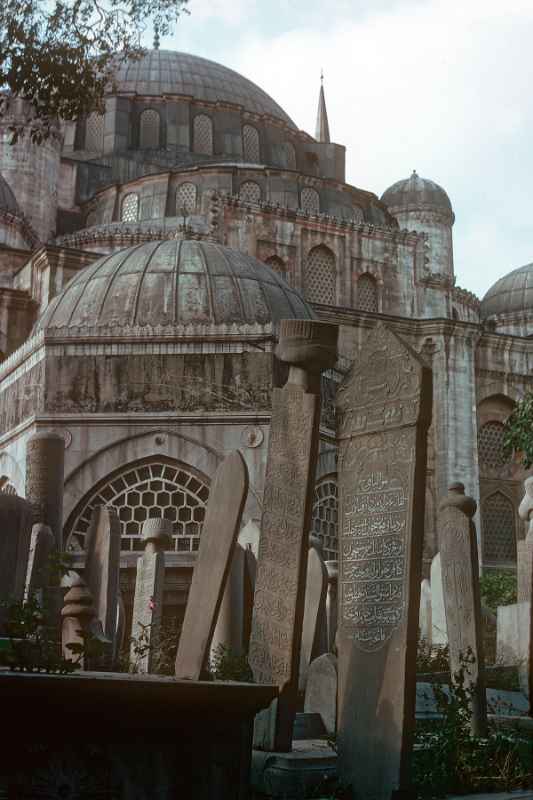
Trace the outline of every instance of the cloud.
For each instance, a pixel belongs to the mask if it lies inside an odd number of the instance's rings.
[[[265,89],[301,127],[313,134],[321,67],[325,73],[326,96],[333,139],[347,146],[347,181],[380,194],[395,181],[410,174],[412,169],[440,183],[449,192],[455,212],[455,265],[459,284],[481,294],[504,272],[533,259],[533,219],[530,211],[533,180],[533,105],[530,101],[532,76],[533,4],[530,0],[507,0],[505,7],[493,0],[331,0],[327,5],[316,0],[272,0],[268,3],[219,0],[190,0],[191,17],[184,21],[179,46],[233,67]]]

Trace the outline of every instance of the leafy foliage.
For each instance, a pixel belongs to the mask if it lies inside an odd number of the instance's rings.
[[[521,401],[518,402],[505,424],[504,433],[504,449],[507,456],[510,457],[514,454],[520,461],[527,470],[533,465],[533,392],[528,392]]]
[[[142,660],[151,652],[152,656],[152,673],[162,675],[174,675],[176,654],[179,637],[179,627],[176,619],[162,621],[157,638],[152,636],[151,625],[143,625],[139,620],[140,635],[130,637],[120,656],[119,662],[116,666],[118,671],[139,673]]]
[[[253,683],[254,681],[253,674],[248,662],[247,656],[236,652],[221,643],[213,652],[210,660],[209,671],[214,680],[221,681],[239,681]]]
[[[26,130],[33,141],[39,143],[55,132],[55,119],[71,120],[94,111],[104,112],[104,91],[112,81],[113,70],[120,61],[142,55],[141,36],[151,22],[156,35],[168,34],[189,0],[106,0],[105,4],[97,0],[4,0],[0,5],[0,86],[6,93],[0,100],[0,116],[9,115],[12,96],[24,97],[29,103],[28,117],[23,122],[12,122],[14,140]]]
[[[516,603],[517,593],[516,578],[516,574],[512,572],[500,570],[492,570],[486,572],[480,576],[480,591],[483,604],[495,612],[498,606]]]
[[[440,646],[431,646],[426,639],[420,637],[418,643],[416,669],[418,673],[440,673],[449,671],[449,650],[448,645]]]

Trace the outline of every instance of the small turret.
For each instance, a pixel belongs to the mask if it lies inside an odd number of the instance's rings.
[[[319,95],[315,137],[316,141],[329,144],[330,140],[329,124],[325,100],[324,86],[323,83],[324,77],[322,72],[321,75],[321,83]]]

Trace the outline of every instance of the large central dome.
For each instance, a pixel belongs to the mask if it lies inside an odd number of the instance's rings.
[[[300,295],[269,267],[256,259],[215,243],[169,240],[142,244],[99,259],[90,266],[82,270],[50,304],[36,325],[36,330],[62,329],[67,335],[69,329],[111,330],[114,334],[134,327],[169,328],[195,327],[200,329],[234,326],[275,325],[283,318],[313,318],[313,312]]]
[[[238,73],[218,63],[196,56],[179,52],[159,50],[146,51],[143,57],[122,62],[115,71],[115,86],[112,93],[125,94],[132,93],[143,96],[160,97],[167,95],[180,95],[191,96],[198,100],[210,102],[225,102],[242,106],[246,111],[269,115],[282,121],[296,129],[295,125],[291,119],[273,99],[255,84]]]

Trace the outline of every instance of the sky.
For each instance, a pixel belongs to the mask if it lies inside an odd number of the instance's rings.
[[[346,145],[346,182],[381,195],[388,186],[416,170],[420,175],[436,181],[448,191],[455,213],[454,246],[456,283],[481,297],[500,276],[533,260],[533,0],[359,0],[189,0],[190,15],[180,17],[174,34],[162,39],[160,48],[183,50],[217,61],[240,72],[272,95],[301,129],[314,133],[321,68],[325,76],[325,88],[332,141]]]

